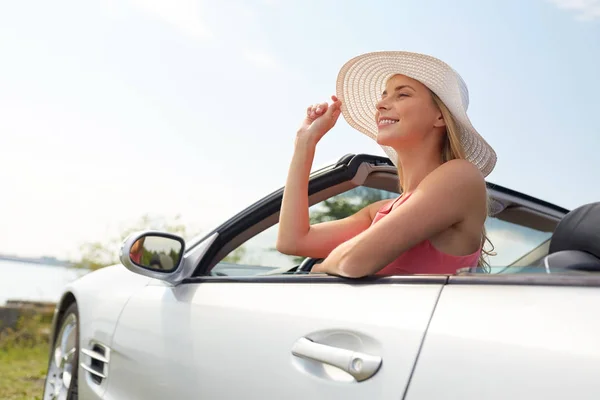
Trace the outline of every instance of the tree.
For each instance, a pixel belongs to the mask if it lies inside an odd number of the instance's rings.
[[[383,190],[376,189],[360,186],[326,200],[316,205],[310,210],[309,217],[311,224],[315,224],[330,221],[340,220],[354,214],[366,206],[373,203],[381,200],[394,198],[397,194]],[[294,262],[301,263],[306,257],[293,257]]]
[[[383,190],[369,188],[361,186],[326,200],[318,204],[315,209],[310,211],[310,220],[311,224],[342,219],[351,215],[357,212],[368,205],[381,200],[393,198],[396,194]]]
[[[162,216],[152,216],[145,213],[138,221],[119,230],[120,233],[104,241],[100,241],[85,243],[80,247],[80,258],[72,263],[77,267],[94,270],[119,263],[119,250],[124,240],[133,232],[145,230],[158,230],[175,234],[187,239],[188,233],[188,228],[181,221],[181,216],[177,215],[172,219]]]

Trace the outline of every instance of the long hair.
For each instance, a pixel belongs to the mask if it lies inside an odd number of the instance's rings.
[[[442,147],[442,162],[446,162],[455,159],[465,159],[464,149],[460,141],[458,128],[455,120],[448,108],[436,94],[430,91],[434,102],[441,112],[445,122],[446,128],[446,134],[444,137]],[[479,258],[477,266],[488,272],[490,266],[485,257],[495,255],[494,247],[487,235],[485,224],[482,229],[481,238],[481,244],[482,252]],[[490,204],[489,195],[486,199],[486,205],[489,216]],[[492,248],[488,251],[484,247],[487,241]]]

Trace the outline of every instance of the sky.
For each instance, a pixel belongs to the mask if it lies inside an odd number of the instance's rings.
[[[599,166],[600,129],[596,117],[600,108],[600,0],[513,0],[499,1],[455,0],[372,1],[254,0],[88,0],[8,2],[0,3],[0,253],[71,257],[85,241],[102,241],[147,214],[166,216],[181,215],[191,229],[203,233],[284,184],[296,130],[309,104],[330,100],[339,68],[351,57],[370,51],[402,50],[426,53],[444,60],[459,72],[469,86],[470,102],[468,113],[474,125],[498,153],[498,163],[488,180],[569,208],[600,199]],[[348,153],[385,154],[374,142],[355,131],[342,118],[318,145],[313,168],[328,164]]]

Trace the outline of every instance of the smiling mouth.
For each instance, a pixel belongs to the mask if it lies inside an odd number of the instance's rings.
[[[385,126],[394,124],[398,122],[399,122],[399,120],[389,119],[381,119],[378,124],[380,126]]]

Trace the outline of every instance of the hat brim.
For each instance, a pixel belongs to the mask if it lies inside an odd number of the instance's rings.
[[[387,80],[392,76],[398,74],[407,76],[424,84],[442,100],[453,116],[457,124],[459,139],[463,147],[465,158],[478,167],[484,177],[489,175],[495,166],[497,158],[495,151],[475,129],[466,113],[468,106],[468,90],[462,78],[449,66],[440,60],[430,56],[417,53],[398,51],[384,51],[364,54],[349,60],[340,70],[336,84],[336,95],[342,102],[341,112],[349,125],[375,140],[378,132],[375,116],[377,103],[380,99]],[[380,146],[397,167],[397,153],[391,147]]]

